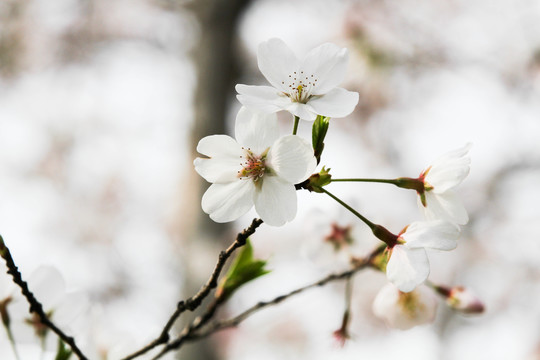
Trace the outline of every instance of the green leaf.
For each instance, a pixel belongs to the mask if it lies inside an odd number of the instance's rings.
[[[223,301],[230,297],[234,291],[235,291],[243,285],[257,278],[269,273],[270,271],[265,269],[267,262],[265,261],[253,258],[253,248],[248,238],[246,243],[232,264],[228,272],[222,280],[216,292],[216,297],[220,298]]]
[[[59,337],[58,341],[58,345],[57,352],[55,359],[56,360],[67,360],[70,358],[72,354],[72,350],[66,347],[65,343]]]
[[[317,160],[317,164],[319,164],[322,153],[324,149],[324,140],[328,130],[329,126],[329,122],[330,118],[318,115],[316,119],[313,124],[312,131],[312,142],[315,156]]]

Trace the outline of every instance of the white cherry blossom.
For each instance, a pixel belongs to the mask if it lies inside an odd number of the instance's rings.
[[[384,320],[389,327],[402,330],[406,330],[416,326],[432,322],[434,318],[437,306],[437,302],[434,295],[427,287],[423,286],[417,287],[413,292],[402,292],[397,287],[392,284],[386,284],[379,292],[375,298],[372,307],[374,314],[378,317]]]
[[[472,145],[468,144],[461,148],[450,152],[435,160],[432,165],[422,172],[419,179],[424,182],[424,191],[419,193],[418,203],[427,219],[445,219],[461,225],[468,223],[468,215],[463,205],[455,193],[453,189],[459,185],[466,177],[469,173],[470,169],[470,157],[467,155]]]
[[[264,42],[259,45],[257,56],[259,69],[272,86],[251,86],[239,84],[235,87],[239,94],[237,98],[245,106],[269,113],[285,110],[302,119],[312,121],[320,114],[329,117],[345,117],[353,111],[358,101],[358,93],[348,91],[338,86],[344,79],[348,57],[348,52],[346,48],[341,48],[334,44],[326,43],[310,51],[303,59],[299,60],[291,50],[282,40],[274,38]]]
[[[275,114],[266,114],[252,111],[244,107],[239,110],[236,120],[236,140],[226,135],[213,135],[201,139],[196,150],[209,158],[197,158],[194,162],[195,170],[208,181],[213,183],[202,197],[202,208],[215,222],[227,222],[235,220],[246,213],[254,206],[258,214],[265,223],[275,226],[280,226],[294,219],[297,209],[297,198],[294,184],[299,183],[308,178],[315,169],[316,162],[310,143],[295,135],[279,137],[277,118]]]
[[[403,292],[410,292],[418,285],[424,282],[428,277],[430,270],[430,266],[427,254],[425,249],[450,250],[456,248],[459,235],[459,227],[451,222],[440,220],[420,222],[413,222],[400,233],[397,238],[397,243],[392,247],[388,249],[389,253],[389,259],[386,268],[386,272],[388,280],[398,287]]]

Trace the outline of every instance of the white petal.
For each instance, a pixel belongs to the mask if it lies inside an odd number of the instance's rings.
[[[259,45],[257,54],[258,66],[261,72],[270,83],[274,87],[283,91],[287,91],[287,82],[289,75],[298,70],[299,63],[297,58],[288,46],[280,39],[273,38]],[[285,85],[281,83],[285,81]]]
[[[461,158],[467,155],[467,154],[470,150],[472,147],[472,143],[468,143],[466,144],[460,148],[450,151],[444,154],[435,160],[432,164],[433,165],[440,163],[445,163],[452,160],[453,159]]]
[[[212,158],[208,159],[202,158],[196,158],[194,161],[194,166],[197,173],[203,177],[207,181],[213,183],[225,183],[235,181],[238,177],[238,171],[243,168],[240,164],[241,160],[238,155],[237,157],[221,158]]]
[[[297,197],[294,185],[288,183],[276,176],[265,176],[263,179],[262,187],[255,192],[254,200],[257,213],[266,224],[273,226],[281,226],[295,218],[297,210]]]
[[[432,321],[435,315],[435,311],[437,306],[437,300],[432,292],[424,286],[419,286],[413,291],[405,294],[401,292],[392,284],[387,284],[378,293],[373,303],[373,311],[376,316],[385,320],[388,326],[402,330],[406,330],[418,325],[426,324]]]
[[[342,82],[345,75],[348,58],[348,52],[346,48],[341,48],[334,44],[326,43],[310,51],[305,57],[300,67],[304,73],[308,78],[312,75],[318,80],[316,86],[312,93],[316,95],[324,94],[334,88]]]
[[[202,208],[215,222],[229,222],[237,219],[251,209],[253,205],[253,195],[256,188],[251,180],[239,180],[224,184],[215,184],[211,185],[202,197]]]
[[[273,113],[284,109],[292,100],[273,87],[265,86],[251,86],[240,84],[236,85],[236,90],[239,94],[237,98],[241,104],[252,109],[267,113]]]
[[[413,249],[409,249],[401,245],[396,245],[393,249],[387,265],[386,272],[388,280],[398,287],[403,292],[410,292],[418,285],[424,282],[428,277],[430,270],[429,261],[426,253],[423,248]]]
[[[472,145],[468,144],[461,148],[450,152],[442,156],[433,162],[425,178],[426,182],[433,187],[433,192],[438,193],[444,192],[460,184],[466,177],[469,173],[470,169],[470,158],[466,156]]]
[[[399,289],[393,284],[389,283],[384,286],[377,294],[374,300],[372,307],[373,313],[378,317],[384,319],[388,319],[388,315],[392,312],[394,312],[399,300]]]
[[[297,184],[308,178],[312,174],[316,167],[316,161],[311,144],[301,137],[294,135],[288,135],[277,140],[272,146],[267,161],[272,170],[281,178],[292,184]]]
[[[279,129],[276,114],[267,114],[251,110],[243,106],[239,111],[236,118],[235,132],[236,132],[235,136],[239,144],[241,144],[244,148],[248,148],[257,155],[260,155],[274,143],[279,137]]]
[[[66,294],[66,295],[59,304],[57,308],[54,312],[53,317],[54,321],[59,325],[63,327],[68,327],[78,316],[82,314],[89,309],[90,305],[89,298],[81,292],[74,292]]]
[[[213,135],[202,138],[197,145],[197,151],[202,154],[212,158],[216,157],[223,158],[237,158],[243,154],[241,147],[234,139],[229,136],[225,135]]]
[[[292,102],[286,106],[284,110],[286,110],[303,120],[312,121],[316,119],[317,115],[312,107],[308,104],[304,104],[296,102]]]
[[[431,191],[425,192],[426,202],[426,208],[421,203],[419,198],[418,203],[420,208],[424,213],[427,220],[441,219],[450,221],[460,225],[466,224],[469,220],[468,215],[466,210],[457,196],[453,191],[449,190],[442,194],[436,194]]]
[[[210,157],[209,159],[197,158],[194,161],[195,170],[206,180],[210,182],[228,182],[237,179],[237,171],[241,168],[240,163],[240,158],[243,154],[241,147],[234,139],[226,135],[211,135],[200,140],[197,147],[197,151]]]
[[[33,271],[28,280],[29,287],[37,298],[43,305],[46,312],[54,309],[65,295],[65,282],[63,277],[59,271],[55,267],[49,266],[41,266]]]
[[[459,227],[453,223],[445,220],[434,220],[430,221],[420,221],[411,223],[400,237],[406,242],[405,246],[409,248],[430,248],[440,250],[451,250],[457,248],[457,241],[460,231]]]
[[[336,118],[344,117],[352,113],[359,100],[359,95],[357,92],[353,92],[340,88],[335,88],[327,93],[327,94],[311,98],[308,103],[317,114],[332,117],[338,117]]]

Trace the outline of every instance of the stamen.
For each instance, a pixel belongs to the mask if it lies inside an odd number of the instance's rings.
[[[242,169],[238,171],[238,177],[241,179],[247,179],[251,178],[255,182],[256,182],[263,177],[266,171],[265,162],[267,151],[266,151],[260,156],[256,155],[252,152],[250,148],[246,149],[242,148],[246,151],[245,157],[246,161],[242,164],[241,163]]]

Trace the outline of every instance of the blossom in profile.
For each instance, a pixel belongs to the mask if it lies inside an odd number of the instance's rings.
[[[305,140],[295,135],[279,137],[277,118],[276,114],[265,114],[242,107],[236,117],[236,140],[226,135],[212,135],[201,139],[196,150],[208,158],[196,158],[194,162],[195,170],[204,178],[212,184],[202,197],[202,208],[215,222],[227,222],[235,220],[246,213],[254,206],[258,214],[265,223],[275,226],[280,226],[294,219],[297,209],[297,199],[295,185],[307,179],[315,169],[316,162],[311,145]]]
[[[402,292],[410,292],[417,286],[426,280],[430,272],[430,266],[427,254],[425,249],[445,250],[447,251],[456,248],[460,230],[458,226],[448,221],[442,220],[432,220],[434,221],[413,222],[402,231],[397,237],[394,244],[388,247],[389,258],[386,267],[387,278],[391,282]]]
[[[468,144],[461,148],[450,152],[440,157],[432,163],[432,165],[422,172],[419,178],[424,185],[419,194],[418,204],[424,213],[427,219],[445,219],[461,225],[468,223],[468,215],[464,207],[454,191],[454,188],[458,186],[466,177],[469,173],[470,169],[470,159],[468,153],[472,145]]]
[[[416,326],[432,322],[434,318],[437,305],[436,299],[431,291],[425,286],[421,286],[410,292],[402,292],[397,287],[392,284],[387,284],[379,291],[374,300],[372,307],[373,313],[379,318],[383,319],[389,327],[402,330],[406,330]]]
[[[334,44],[326,43],[310,51],[303,59],[299,60],[291,50],[282,40],[274,38],[259,44],[257,56],[259,69],[271,86],[251,86],[239,84],[235,87],[238,93],[237,98],[244,106],[269,113],[285,110],[302,119],[312,121],[319,115],[330,117],[345,117],[353,111],[359,100],[358,93],[349,91],[337,86],[343,81],[348,60],[348,52],[346,48],[341,48]]]

